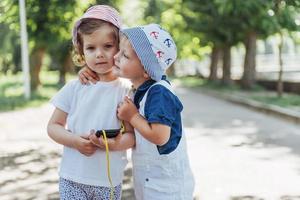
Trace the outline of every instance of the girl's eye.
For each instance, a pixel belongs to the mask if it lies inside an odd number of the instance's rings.
[[[95,48],[91,46],[89,46],[85,49],[89,50],[93,50]]]
[[[113,47],[113,45],[108,44],[104,46],[106,47],[104,48],[107,48],[108,49]]]

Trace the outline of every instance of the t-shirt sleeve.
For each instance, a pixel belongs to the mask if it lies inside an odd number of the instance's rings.
[[[74,96],[74,90],[76,83],[75,81],[71,81],[65,85],[59,90],[57,94],[55,94],[50,101],[55,107],[60,109],[65,112],[68,113],[70,112],[71,105],[73,96]]]
[[[148,92],[147,99],[145,103],[145,116],[148,122],[151,123],[160,123],[171,127],[178,114],[182,111],[183,107],[178,97],[165,87],[160,85],[154,85]]]

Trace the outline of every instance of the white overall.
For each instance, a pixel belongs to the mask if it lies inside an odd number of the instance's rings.
[[[133,171],[135,196],[137,200],[193,200],[194,180],[190,167],[186,148],[185,134],[183,132],[180,142],[175,150],[169,154],[160,155],[156,145],[148,141],[141,136],[139,132],[135,130],[136,146],[132,151]],[[148,92],[148,90],[140,103],[140,107],[139,111],[142,116],[144,116],[144,107]],[[173,93],[171,87],[167,82],[162,80],[151,86],[152,87],[157,84],[161,84]]]

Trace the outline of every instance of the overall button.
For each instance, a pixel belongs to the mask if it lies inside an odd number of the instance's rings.
[[[145,179],[148,183],[149,179],[148,178]]]

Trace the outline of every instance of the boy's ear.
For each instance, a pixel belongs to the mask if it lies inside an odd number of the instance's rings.
[[[149,79],[150,77],[146,71],[144,71],[143,76],[145,79]]]

